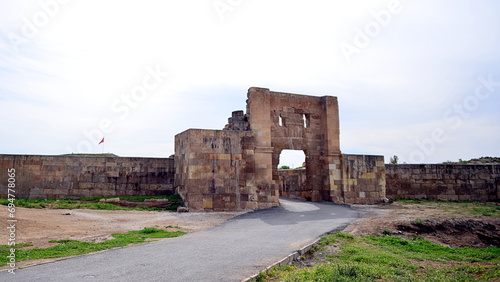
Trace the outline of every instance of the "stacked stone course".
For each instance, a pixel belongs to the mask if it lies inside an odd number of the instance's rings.
[[[500,197],[500,165],[466,165],[424,164],[402,164],[400,165],[386,165],[387,197],[392,199],[411,198],[436,199],[440,200],[463,201],[497,201]]]
[[[174,158],[140,158],[116,157],[60,156],[22,155],[0,155],[0,172],[12,168],[16,169],[16,198],[52,199],[107,196],[142,195],[173,194]],[[3,172],[0,176],[0,197],[7,197],[7,174]]]
[[[342,162],[341,168],[342,174],[342,198],[344,203],[369,204],[380,203],[385,196],[385,168],[383,156],[357,155],[342,154],[341,158]],[[289,170],[278,170],[281,185],[280,190],[281,196],[293,198],[311,200],[311,191],[305,185],[307,177],[305,169],[291,169]]]

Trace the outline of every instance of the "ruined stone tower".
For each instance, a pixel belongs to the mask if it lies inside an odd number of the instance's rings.
[[[234,111],[224,130],[212,130],[190,129],[175,136],[175,160],[176,166],[175,185],[190,210],[213,210],[220,211],[264,208],[279,205],[280,179],[277,168],[281,152],[286,149],[305,151],[306,159],[306,180],[302,195],[313,201],[354,202],[366,203],[382,201],[385,197],[385,178],[382,172],[378,178],[374,172],[384,170],[383,157],[363,156],[363,161],[356,162],[359,172],[355,176],[347,174],[349,162],[344,164],[340,149],[339,134],[339,115],[337,98],[329,96],[318,97],[269,91],[269,89],[252,87],[248,90],[247,111]],[[363,188],[372,190],[346,195],[353,188]],[[366,162],[366,157],[371,157],[369,171],[363,171],[363,167]],[[364,184],[360,186],[357,182],[358,177]],[[374,192],[367,196],[366,192]]]

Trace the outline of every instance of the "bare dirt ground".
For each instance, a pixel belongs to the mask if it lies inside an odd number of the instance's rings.
[[[72,210],[54,209],[38,209],[16,208],[16,243],[32,242],[33,247],[48,247],[53,245],[49,240],[71,239],[92,242],[98,242],[110,239],[112,233],[122,233],[133,230],[139,230],[145,227],[153,227],[164,228],[168,226],[175,226],[188,233],[205,229],[220,224],[242,212],[183,213],[138,211],[115,211],[76,209]],[[416,204],[409,205],[396,202],[391,204],[383,205],[354,205],[353,208],[360,212],[361,217],[348,226],[343,232],[355,235],[372,235],[393,234],[410,237],[417,235],[437,243],[454,247],[470,246],[475,247],[500,246],[500,219],[491,216],[473,215],[464,214],[456,211],[446,211],[435,207]],[[6,206],[0,206],[0,220],[6,224],[8,212]],[[52,260],[22,261],[17,266],[23,266]],[[0,238],[8,238],[7,228],[0,228]],[[7,244],[5,239],[0,244]]]
[[[123,233],[134,230],[140,230],[146,227],[153,227],[164,228],[168,226],[178,227],[181,229],[173,228],[166,228],[172,231],[181,230],[188,233],[202,230],[222,223],[244,212],[185,213],[166,212],[103,210],[75,209],[71,210],[63,209],[32,209],[18,207],[15,214],[17,220],[16,227],[16,244],[31,242],[33,246],[43,248],[55,245],[50,240],[70,239],[91,242],[99,242],[110,239],[112,233]],[[0,219],[3,223],[7,224],[8,207],[0,205]],[[8,231],[4,226],[0,231],[1,245],[7,245]],[[23,266],[52,260],[20,261],[17,266]],[[0,270],[6,268],[0,266]]]
[[[387,205],[353,205],[353,208],[362,214],[360,218],[349,225],[343,232],[355,235],[390,235],[392,234],[404,237],[409,237],[420,236],[432,242],[451,247],[473,247],[480,248],[492,246],[500,247],[500,219],[496,217],[473,214],[468,214],[459,210],[443,208],[438,205],[432,204],[404,204],[397,202]]]

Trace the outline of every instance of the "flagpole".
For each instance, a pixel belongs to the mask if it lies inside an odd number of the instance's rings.
[[[102,147],[102,154],[104,154],[104,136],[102,139],[98,144],[99,145],[103,144]]]

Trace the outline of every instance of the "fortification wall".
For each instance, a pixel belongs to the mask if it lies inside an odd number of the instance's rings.
[[[367,155],[358,155],[342,154],[341,159],[341,169],[337,172],[342,180],[339,186],[339,191],[344,203],[367,204],[379,203],[385,201],[385,165],[383,156]],[[280,179],[280,195],[285,197],[311,200],[312,191],[305,184],[307,181],[306,170],[302,169],[297,169],[293,170],[279,170],[278,172]]]
[[[94,157],[78,156],[5,155],[0,155],[0,181],[0,197],[7,198],[7,170],[12,168],[16,169],[16,197],[43,199],[50,198],[70,198],[104,196],[173,194],[175,167],[173,158]],[[372,203],[380,202],[385,192],[387,198],[395,199],[408,198],[421,198],[445,200],[476,201],[494,201],[500,199],[500,165],[395,165],[383,164],[383,156],[349,155],[343,154],[340,173],[342,180],[341,188],[343,201],[347,203]],[[306,189],[306,170],[279,170],[280,196],[310,200],[313,192]],[[251,204],[250,196],[255,191],[248,191],[237,197],[241,202],[223,195],[206,202],[219,205],[240,204],[240,208],[260,208]],[[204,185],[213,189],[228,189],[233,187],[234,183],[217,183],[220,179],[216,176],[214,185]],[[240,161],[238,152],[231,152],[233,156],[229,160],[233,165]],[[215,159],[219,166],[222,159],[210,156],[206,161],[212,166]],[[191,162],[184,164],[180,159],[178,169],[188,169],[187,165],[196,165]],[[229,178],[241,181],[247,178],[246,173]],[[211,169],[208,173],[214,173]]]
[[[392,199],[411,198],[437,199],[441,200],[464,201],[494,201],[500,199],[500,165],[451,165],[429,164],[404,164],[400,165],[386,165],[386,191],[387,197]]]
[[[0,197],[7,198],[7,170],[12,168],[16,169],[16,198],[23,198],[42,199],[53,198],[57,199],[64,198],[76,198],[81,197],[137,195],[174,194],[173,184],[175,170],[173,158],[149,158],[115,157],[62,156],[22,155],[0,155]]]
[[[375,155],[360,155],[342,154],[342,191],[345,203],[358,204],[371,204],[380,203],[386,200],[386,183],[384,157]]]

